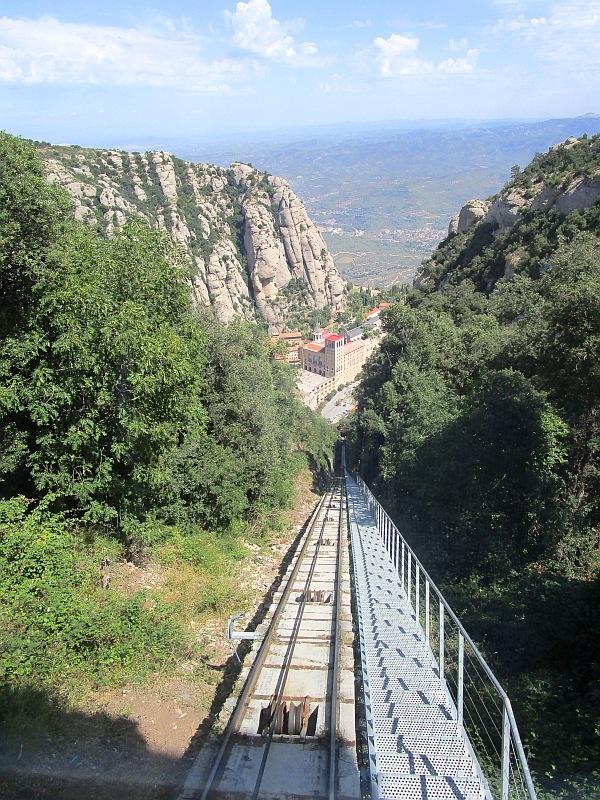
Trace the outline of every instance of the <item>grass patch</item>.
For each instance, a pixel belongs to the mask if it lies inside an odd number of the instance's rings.
[[[30,512],[30,504],[22,497],[0,503],[0,718],[43,716],[47,718],[81,706],[94,691],[133,684],[143,685],[173,670],[180,662],[189,661],[198,665],[197,677],[202,681],[206,644],[199,644],[195,637],[207,616],[226,615],[230,608],[246,609],[249,602],[248,592],[235,577],[239,562],[249,553],[234,531],[222,537],[204,530],[185,534],[174,529],[162,531],[162,543],[154,546],[150,560],[143,568],[121,561],[121,545],[113,539],[74,528],[67,521],[39,507]]]

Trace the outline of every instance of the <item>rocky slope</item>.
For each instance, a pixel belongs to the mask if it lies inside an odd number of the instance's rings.
[[[457,283],[466,278],[473,281],[477,289],[489,292],[498,280],[511,278],[516,272],[527,271],[533,278],[538,276],[547,250],[561,236],[569,236],[576,230],[599,230],[600,205],[600,135],[577,139],[572,137],[553,147],[546,154],[537,154],[531,163],[508,182],[500,193],[485,200],[471,199],[451,220],[447,237],[434,252],[414,282],[415,289],[433,290]]]
[[[175,241],[187,249],[190,257],[190,278],[196,298],[200,303],[212,307],[219,320],[226,325],[236,316],[251,320],[258,313],[269,325],[270,333],[281,331],[307,317],[313,309],[343,310],[346,297],[345,285],[321,236],[308,216],[302,203],[283,179],[260,172],[245,164],[236,163],[228,170],[216,166],[186,162],[165,152],[129,153],[117,150],[98,150],[41,144],[39,150],[46,163],[49,180],[60,182],[74,199],[76,217],[87,224],[97,226],[109,236],[131,218],[144,218],[153,226],[167,230]]]

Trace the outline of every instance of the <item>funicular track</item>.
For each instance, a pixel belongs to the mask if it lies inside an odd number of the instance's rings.
[[[345,471],[345,479],[335,477],[312,517],[287,580],[275,596],[275,609],[264,625],[264,639],[254,644],[244,686],[217,753],[213,750],[202,763],[200,752],[179,800],[361,800],[399,800],[536,800],[536,794],[510,701],[486,661],[411,548],[362,479]],[[354,621],[352,625],[349,550],[352,555]],[[355,705],[354,676],[358,679],[362,701]],[[360,783],[356,750],[361,754]],[[355,663],[352,647],[357,646]]]
[[[338,696],[340,648],[341,571],[345,525],[345,485],[342,478],[334,478],[314,513],[299,552],[227,728],[218,754],[201,790],[189,795],[204,800],[231,798],[258,800],[268,798],[339,797],[338,754]]]

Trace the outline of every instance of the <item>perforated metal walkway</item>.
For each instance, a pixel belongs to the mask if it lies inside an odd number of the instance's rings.
[[[358,614],[371,776],[371,796],[375,800],[483,800],[490,795],[468,742],[457,722],[456,709],[440,675],[438,665],[378,532],[376,522],[352,477],[346,474],[348,510]]]

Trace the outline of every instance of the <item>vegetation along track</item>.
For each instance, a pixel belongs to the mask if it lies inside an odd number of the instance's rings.
[[[219,798],[246,798],[254,800],[277,797],[348,797],[347,791],[339,792],[338,758],[340,750],[338,708],[338,664],[340,660],[340,624],[345,499],[343,481],[335,477],[314,513],[307,533],[228,726],[219,751],[201,788],[189,786],[183,795],[208,800]]]

